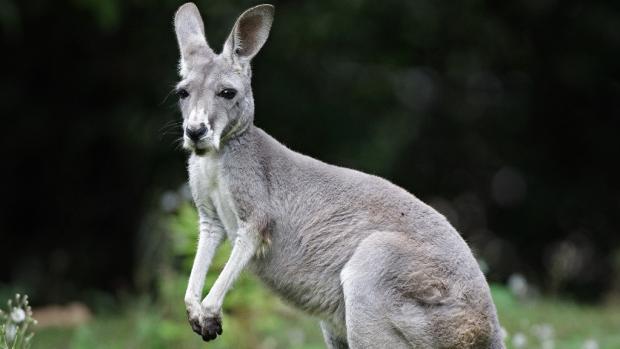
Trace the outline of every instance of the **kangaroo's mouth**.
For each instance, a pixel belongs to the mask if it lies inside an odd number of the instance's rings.
[[[208,152],[207,148],[194,148],[194,153],[199,156],[204,156]]]
[[[207,142],[201,141],[199,142],[189,142],[185,148],[191,152],[199,156],[203,156],[207,154],[212,148]]]
[[[205,140],[197,141],[199,142],[194,142],[190,140],[186,140],[186,144],[185,142],[184,148],[191,152],[192,152],[198,156],[203,156],[212,151],[215,150],[215,149],[211,143]]]

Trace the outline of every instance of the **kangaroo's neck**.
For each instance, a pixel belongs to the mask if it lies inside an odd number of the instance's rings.
[[[226,144],[230,141],[245,134],[247,130],[253,126],[253,113],[247,117],[243,117],[239,118],[236,122],[230,123],[225,128],[222,133],[222,143]]]
[[[229,152],[237,152],[244,149],[244,145],[245,146],[252,142],[256,135],[256,127],[251,123],[248,123],[242,126],[239,126],[238,130],[233,132],[226,140],[221,150],[223,154]]]

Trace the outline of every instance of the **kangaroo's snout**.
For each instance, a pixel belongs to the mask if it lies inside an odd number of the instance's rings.
[[[206,134],[207,130],[205,123],[200,123],[200,125],[199,126],[195,126],[191,125],[186,127],[185,132],[186,134],[192,141],[197,142]]]

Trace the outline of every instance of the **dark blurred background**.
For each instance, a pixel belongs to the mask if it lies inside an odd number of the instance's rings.
[[[540,0],[443,2],[427,0],[395,1],[346,0],[320,1],[275,1],[276,16],[270,39],[253,63],[257,124],[289,147],[325,161],[380,175],[409,190],[444,213],[474,248],[491,281],[504,282],[515,273],[523,274],[542,291],[593,301],[620,289],[620,197],[618,160],[620,156],[620,1],[574,1]],[[0,196],[0,283],[23,286],[40,302],[86,299],[91,292],[130,293],[141,287],[135,274],[143,269],[153,219],[167,191],[179,188],[186,179],[185,154],[179,149],[176,98],[169,94],[177,79],[177,49],[171,19],[181,1],[112,0],[30,1],[4,0],[0,2],[0,37],[2,42],[0,92],[2,181]],[[199,1],[211,47],[220,48],[238,14],[257,1]]]

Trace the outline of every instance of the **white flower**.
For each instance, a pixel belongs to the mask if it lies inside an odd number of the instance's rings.
[[[526,297],[528,293],[528,283],[525,277],[520,274],[516,273],[509,276],[508,283],[508,287],[514,296],[518,298],[522,299]]]
[[[15,338],[17,332],[17,328],[13,323],[9,323],[6,327],[5,330],[6,338],[8,341],[9,342],[13,342],[13,341]]]
[[[518,332],[513,336],[512,343],[515,348],[525,348],[525,347],[527,343],[527,337],[522,333]]]
[[[554,334],[554,330],[552,325],[544,323],[542,324],[532,326],[532,330],[537,337],[542,341],[553,339]]]
[[[18,324],[25,320],[26,316],[26,314],[22,308],[14,308],[10,316],[11,316],[11,320],[17,324]]]
[[[585,349],[599,349],[599,347],[598,342],[594,339],[587,339],[584,343],[582,348]]]

